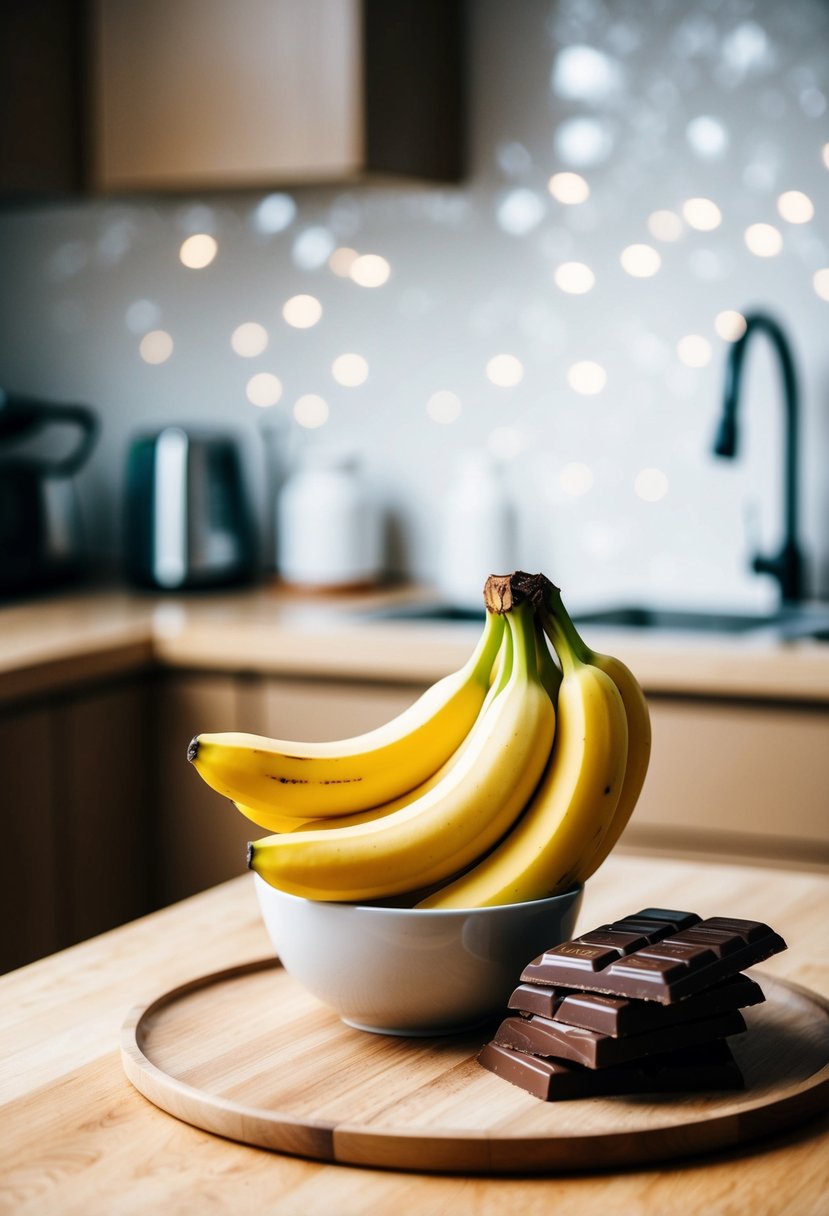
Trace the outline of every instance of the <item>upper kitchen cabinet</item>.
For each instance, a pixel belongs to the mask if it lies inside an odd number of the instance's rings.
[[[321,183],[355,182],[379,174],[439,181],[459,180],[462,172],[462,0],[187,0],[90,0],[82,6],[62,0],[34,0],[32,8],[48,15],[54,8],[63,36],[51,37],[48,20],[25,22],[26,5],[8,6],[18,16],[1,18],[29,67],[17,66],[14,99],[7,84],[7,110],[13,99],[18,118],[3,118],[3,127],[22,132],[44,129],[43,109],[49,108],[48,132],[63,118],[47,149],[31,147],[29,155],[67,161],[51,173],[28,171],[20,162],[27,143],[16,149],[16,164],[0,167],[5,192],[73,192],[79,182],[94,195],[246,189]],[[44,100],[39,82],[52,71],[59,46],[66,51],[50,98]]]
[[[85,75],[85,22],[79,18],[80,8],[76,0],[11,0],[0,5],[0,195],[7,197],[75,193],[84,188],[85,114],[82,92]]]

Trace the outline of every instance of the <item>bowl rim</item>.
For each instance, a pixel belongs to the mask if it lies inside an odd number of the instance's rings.
[[[344,901],[336,901],[316,900],[296,895],[273,886],[254,871],[253,875],[257,889],[274,892],[279,898],[300,904],[318,907],[346,908],[372,915],[382,914],[387,915],[410,916],[414,913],[419,917],[454,917],[504,913],[521,908],[525,909],[550,904],[566,899],[572,900],[585,890],[585,883],[576,883],[563,892],[536,900],[522,901],[516,903],[466,908],[403,908],[373,904],[363,904]]]

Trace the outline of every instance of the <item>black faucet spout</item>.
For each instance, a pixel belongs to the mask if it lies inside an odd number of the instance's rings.
[[[791,346],[779,323],[767,314],[756,312],[745,316],[746,331],[731,346],[727,362],[723,410],[714,445],[714,453],[731,459],[736,455],[738,439],[737,414],[746,351],[753,334],[762,331],[771,341],[780,362],[785,415],[783,527],[784,531],[782,547],[776,555],[755,555],[752,565],[755,571],[770,574],[778,580],[784,604],[796,603],[803,599],[803,561],[798,539],[798,447],[799,405],[798,386]]]

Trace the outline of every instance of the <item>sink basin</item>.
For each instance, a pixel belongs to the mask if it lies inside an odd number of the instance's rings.
[[[772,628],[781,639],[809,638],[822,641],[829,640],[829,609],[819,604],[799,604],[768,613],[750,613],[652,608],[627,605],[573,614],[578,626],[589,625],[642,630],[695,632],[723,634],[741,634]]]
[[[702,631],[724,633],[742,632],[775,624],[780,621],[780,614],[763,615],[657,609],[631,605],[627,605],[573,614],[574,621],[580,625],[593,624],[600,626],[656,630]],[[453,622],[468,622],[483,621],[485,611],[437,603],[428,604],[400,605],[379,610],[371,615],[384,620]]]
[[[744,634],[752,631],[772,628],[783,638],[812,638],[829,641],[829,610],[824,606],[808,605],[786,608],[764,614],[760,613],[671,609],[625,604],[591,611],[573,612],[573,619],[578,625],[651,631],[668,631],[719,634]],[[485,611],[436,602],[395,605],[370,612],[368,616],[378,620],[391,621],[451,623],[482,622]]]
[[[574,620],[581,625],[593,624],[611,627],[629,627],[639,629],[674,630],[699,632],[740,633],[781,624],[786,618],[784,613],[761,614],[651,608],[640,606],[621,606],[574,615]]]

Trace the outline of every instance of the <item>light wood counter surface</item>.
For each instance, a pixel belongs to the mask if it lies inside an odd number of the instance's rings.
[[[301,1216],[355,1216],[451,1214],[567,1216],[624,1212],[628,1216],[744,1216],[820,1216],[829,1193],[829,1117],[738,1152],[611,1175],[596,1174],[508,1179],[421,1175],[326,1165],[249,1148],[203,1133],[159,1111],[132,1089],[122,1072],[118,1050],[120,1026],[131,1008],[191,978],[270,953],[248,875],[10,974],[0,980],[0,1099],[4,1132],[0,1146],[0,1212],[24,1216],[115,1216],[119,1214],[274,1213]],[[815,874],[615,855],[589,883],[579,923],[582,929],[647,905],[685,907],[704,915],[738,915],[765,920],[785,936],[790,949],[758,968],[829,995],[829,956],[826,945],[829,879]]]
[[[400,590],[359,597],[313,598],[261,588],[229,593],[166,597],[122,591],[89,591],[62,594],[0,608],[0,703],[43,694],[75,682],[128,673],[155,663],[175,668],[427,684],[463,663],[479,635],[477,625],[373,620],[366,611],[422,593]],[[631,666],[647,692],[782,700],[829,704],[829,644],[805,640],[784,642],[770,632],[730,636],[610,630],[592,626],[583,631],[590,645],[616,653]]]

